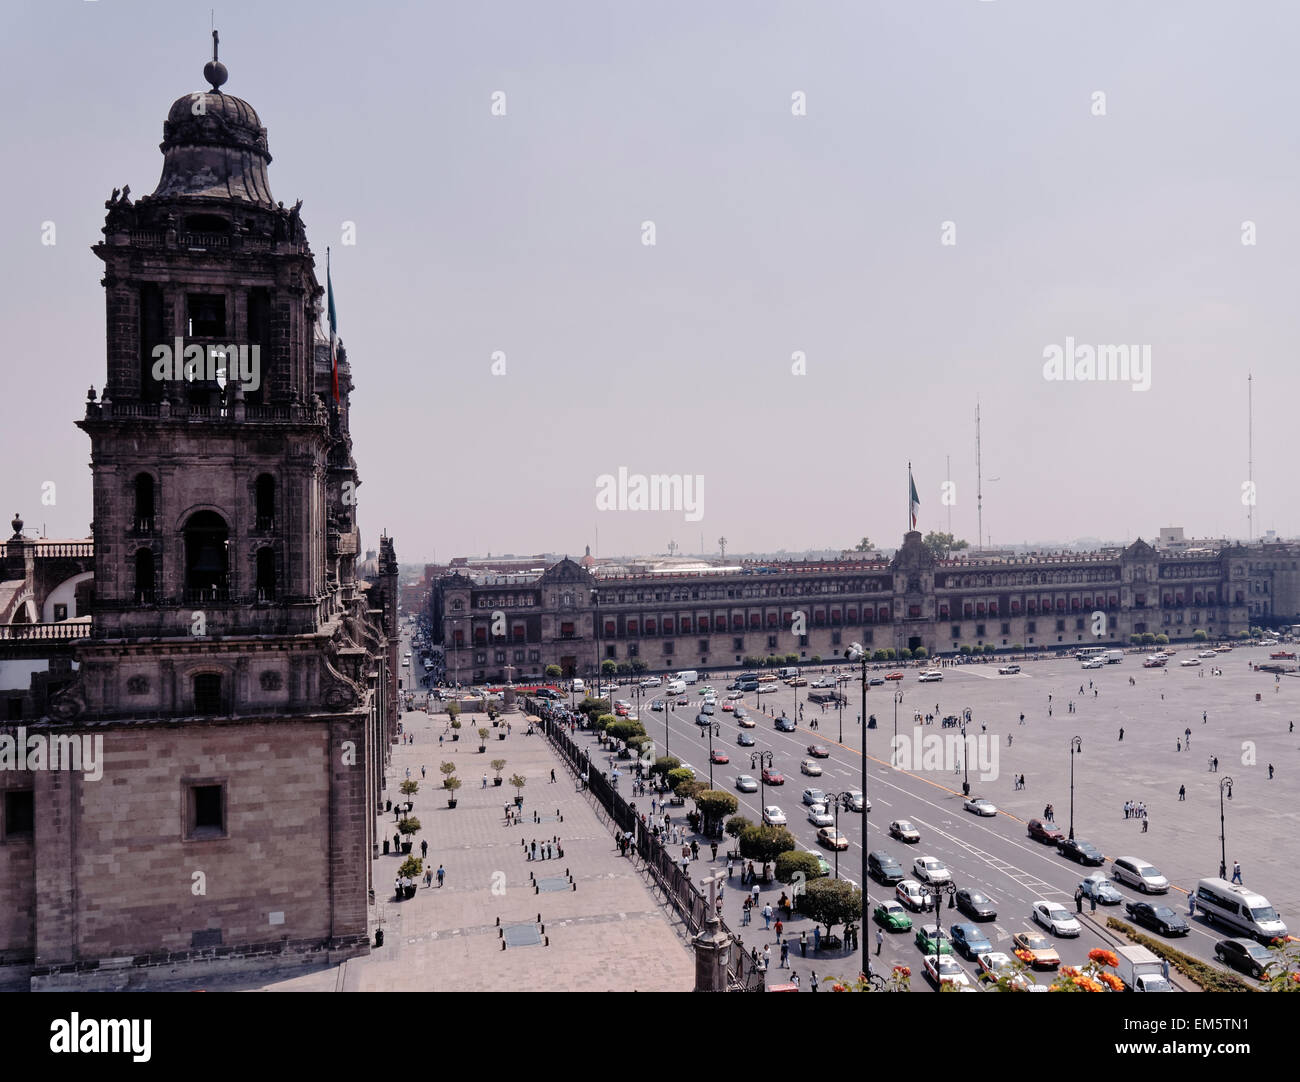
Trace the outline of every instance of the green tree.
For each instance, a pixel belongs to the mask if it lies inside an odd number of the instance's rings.
[[[755,669],[759,667],[763,664],[763,659],[753,655],[745,655],[742,663],[744,668],[749,669]]]
[[[618,675],[628,675],[632,670],[630,662],[627,661],[617,662],[617,666],[616,670]]]
[[[794,850],[780,853],[775,860],[775,878],[784,884],[807,883],[824,876],[818,854],[801,850]],[[802,879],[796,878],[802,875]]]
[[[679,795],[678,790],[679,786],[694,779],[694,771],[689,767],[680,766],[668,772],[666,780],[670,788],[674,793]]]
[[[969,547],[968,541],[954,539],[954,534],[936,531],[931,531],[921,541],[929,548],[936,559],[947,559],[953,552],[960,551]]]
[[[603,723],[606,717],[611,718],[610,722],[603,727],[606,735],[616,740],[627,741],[633,737],[646,735],[646,730],[641,722],[622,718],[616,718],[611,715],[606,715],[600,719]]]
[[[985,643],[982,651],[987,655],[996,653],[996,646],[992,643]]]
[[[929,657],[928,650],[923,646],[915,648],[912,652],[912,656],[917,659],[925,659]]]
[[[738,799],[730,793],[725,791],[705,788],[695,795],[695,803],[702,816],[702,833],[710,837],[717,837],[721,832],[722,819],[738,811]]]
[[[810,660],[813,665],[818,665],[822,663],[822,658],[820,654],[813,654]]]
[[[397,827],[398,831],[408,839],[422,828],[419,818],[413,816],[404,817],[398,822]]]
[[[876,663],[880,663],[888,660],[884,649],[876,649],[872,655],[872,661]]]
[[[544,674],[547,679],[556,679],[562,676],[562,671],[559,665],[551,664],[545,667]]]
[[[444,777],[443,787],[448,788],[447,783],[455,773],[456,768],[456,764],[449,762],[442,762],[438,768]]]
[[[1152,633],[1147,632],[1142,634],[1141,641],[1142,645],[1154,645],[1157,637]]]
[[[873,551],[874,547],[870,541],[869,538],[864,536],[854,548],[854,551],[863,553]]]
[[[502,759],[496,759],[491,761],[491,766],[494,771],[497,778],[500,778],[501,772],[504,768],[506,764],[506,760]]]
[[[968,645],[964,644],[959,647],[959,654],[966,656],[969,656],[972,652],[972,647]]]
[[[648,667],[648,663],[643,659],[639,657],[631,659],[631,671],[634,673],[640,673],[645,671]]]
[[[605,659],[601,664],[601,673],[606,676],[611,676],[616,674],[618,670],[618,662],[612,659]]]
[[[454,700],[449,702],[447,708],[447,713],[454,723],[461,712],[460,704]]]
[[[649,772],[652,776],[659,775],[667,776],[674,770],[681,766],[681,760],[674,756],[664,756],[656,759]]]
[[[1192,634],[1192,639],[1194,642],[1203,643],[1208,641],[1208,635],[1206,631],[1202,629],[1198,629]]]
[[[791,653],[784,656],[785,665],[792,666],[799,664],[799,655],[795,653]]]
[[[1142,645],[1142,634],[1134,633],[1129,636],[1130,645]]]
[[[520,774],[516,773],[507,781],[510,785],[516,788],[517,797],[522,797],[522,789],[525,787],[527,779]]]
[[[777,858],[780,854],[796,849],[797,844],[793,836],[785,827],[773,826],[755,826],[746,829],[739,836],[739,850],[743,858],[761,862],[763,866],[763,877],[765,881],[769,879],[767,864]]]
[[[606,698],[596,698],[586,697],[578,703],[577,710],[585,716],[590,724],[599,716],[609,714],[611,710],[610,700]]]
[[[400,784],[399,789],[402,794],[408,797],[415,795],[418,791],[419,783],[411,779],[405,779]]]
[[[734,815],[728,819],[724,827],[724,832],[734,839],[738,839],[744,831],[754,826],[753,822],[742,816]]]
[[[406,858],[399,867],[397,874],[400,876],[416,879],[422,874],[423,868],[423,862],[421,858],[411,855]]]
[[[1167,645],[1169,642],[1169,635],[1162,633],[1155,635],[1155,644],[1160,645]]]
[[[862,911],[862,892],[844,881],[827,878],[821,878],[808,883],[800,903],[800,911],[826,927],[827,933],[831,934],[836,926],[858,919]]]
[[[909,648],[904,648],[899,651],[900,660],[911,660],[913,656],[913,651]]]

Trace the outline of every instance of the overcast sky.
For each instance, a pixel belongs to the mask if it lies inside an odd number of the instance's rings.
[[[1291,3],[954,1],[822,3],[232,3],[217,10],[229,92],[252,103],[268,130],[274,197],[297,200],[324,280],[324,247],[332,246],[337,308],[355,379],[352,419],[365,546],[386,527],[403,562],[488,551],[626,552],[715,550],[723,535],[731,552],[898,542],[907,525],[907,461],[913,462],[923,530],[948,528],[940,491],[951,455],[953,532],[976,540],[975,406],[983,415],[984,533],[994,544],[1093,536],[1124,540],[1178,524],[1196,536],[1246,535],[1247,371],[1254,371],[1256,532],[1300,533],[1294,464],[1300,172],[1295,114],[1300,7]],[[59,0],[0,9],[6,164],[0,184],[0,308],[8,338],[0,399],[5,506],[52,536],[86,536],[92,512],[88,438],[72,425],[105,375],[102,264],[92,255],[112,187],[148,195],[160,176],[162,123],[174,98],[203,89],[211,4]],[[1045,350],[1074,343],[1150,347],[1149,390],[1130,382],[1045,380]],[[703,477],[701,511],[597,510],[597,477],[619,472]],[[343,222],[356,222],[356,246],[341,246]],[[42,245],[42,222],[55,222],[57,244]],[[45,481],[56,483],[54,506],[41,506]]]

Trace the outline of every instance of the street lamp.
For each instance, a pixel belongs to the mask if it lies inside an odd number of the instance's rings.
[[[1230,795],[1233,783],[1232,777],[1225,777],[1219,782],[1220,798],[1220,810],[1221,830],[1220,834],[1221,848],[1221,860],[1219,870],[1219,879],[1225,879],[1227,874],[1226,859],[1226,840],[1224,798],[1225,791]]]
[[[938,972],[941,953],[942,931],[941,917],[942,907],[939,899],[946,893],[949,897],[948,907],[953,908],[955,904],[955,896],[957,888],[954,882],[950,880],[943,883],[928,883],[920,885],[920,893],[925,897],[934,899],[934,910],[936,926],[935,948],[936,972]],[[939,988],[942,989],[942,981]]]
[[[838,826],[838,817],[841,806],[847,804],[851,796],[847,791],[842,793],[826,793],[828,806],[833,805],[834,809],[835,829],[836,839],[839,835]],[[838,856],[839,848],[834,848],[834,877],[838,880]]]
[[[897,736],[898,706],[902,699],[902,693],[901,689],[896,689],[894,696],[894,747],[897,748]]]
[[[1075,837],[1074,826],[1074,758],[1076,753],[1081,753],[1082,738],[1077,735],[1070,739],[1070,817],[1069,840],[1073,841]]]
[[[751,769],[760,771],[760,806],[765,808],[765,784],[763,778],[762,770],[771,768],[773,764],[773,751],[751,752]]]
[[[709,775],[710,789],[713,789],[713,736],[717,735],[720,736],[720,723],[714,722],[707,727],[707,734],[709,742]]]
[[[867,723],[866,703],[867,689],[867,652],[861,644],[855,642],[851,644],[846,656],[852,661],[861,660],[862,704],[862,712],[860,720],[861,732],[861,750],[860,775],[863,798],[863,811],[862,816],[860,889],[862,900],[862,911],[860,927],[864,932],[868,929],[868,886],[867,863],[868,842],[867,795],[866,739]]]

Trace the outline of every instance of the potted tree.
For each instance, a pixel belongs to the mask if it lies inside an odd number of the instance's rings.
[[[421,829],[421,824],[418,818],[409,815],[400,820],[397,826],[399,833],[403,836],[402,849],[403,854],[409,855],[413,845],[412,836]]]
[[[397,873],[399,877],[407,877],[417,882],[423,870],[423,861],[420,857],[408,856],[400,866]],[[417,885],[413,885],[405,888],[403,896],[408,899],[414,897]]]
[[[401,782],[399,788],[401,793],[408,798],[406,810],[410,810],[413,805],[413,801],[409,799],[418,791],[419,783],[412,779],[406,779]]]
[[[448,783],[454,774],[456,769],[456,764],[449,762],[442,762],[438,768],[444,777],[443,788],[449,788]]]
[[[486,741],[491,731],[486,727],[480,727],[477,731],[480,738],[480,744],[478,749],[479,753],[485,753],[486,749]]]
[[[491,765],[495,773],[493,783],[495,787],[501,787],[503,780],[501,776],[501,772],[506,764],[506,760],[502,759],[492,760]]]
[[[509,779],[510,784],[516,788],[517,794],[515,798],[515,803],[517,807],[522,807],[523,799],[522,794],[522,790],[526,783],[526,778],[517,773]]]
[[[454,809],[457,805],[456,791],[462,786],[462,780],[454,776],[449,776],[444,783],[445,788],[449,791],[448,803],[448,807]]]
[[[487,710],[489,719],[493,728],[497,727],[499,723],[500,710],[494,700],[488,704]]]
[[[462,725],[458,717],[453,717],[451,724],[453,731],[452,737],[453,741],[459,741],[459,731]]]

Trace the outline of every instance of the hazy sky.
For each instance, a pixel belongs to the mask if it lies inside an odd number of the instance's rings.
[[[1087,535],[1123,539],[1182,524],[1194,535],[1246,534],[1247,370],[1254,371],[1256,532],[1300,533],[1289,467],[1294,463],[1300,174],[1295,115],[1300,7],[1291,3],[918,1],[909,2],[361,4],[349,2],[221,3],[217,12],[229,92],[252,103],[269,131],[271,190],[287,204],[298,198],[320,269],[331,244],[340,327],[354,369],[353,430],[366,547],[387,527],[404,562],[481,551],[662,552],[671,538],[689,552],[727,536],[730,551],[898,543],[906,526],[906,462],[914,463],[922,530],[947,528],[939,491],[952,455],[954,533],[976,539],[974,406],[982,403],[985,533],[996,543]],[[112,187],[148,195],[160,176],[162,123],[174,98],[203,89],[211,4],[69,0],[0,8],[6,166],[0,184],[0,308],[8,338],[0,395],[4,506],[54,536],[85,536],[92,513],[88,439],[72,425],[105,375],[102,264],[92,255]],[[703,477],[703,513],[596,510],[597,476],[629,472]],[[1067,342],[1150,347],[1150,384],[1045,380],[1044,350]],[[356,246],[340,247],[343,221],[356,222]],[[42,245],[42,222],[56,223],[56,245]],[[56,482],[56,504],[41,506],[45,481]],[[506,116],[491,115],[495,91],[505,92]],[[505,352],[505,375],[492,375],[493,351]]]

